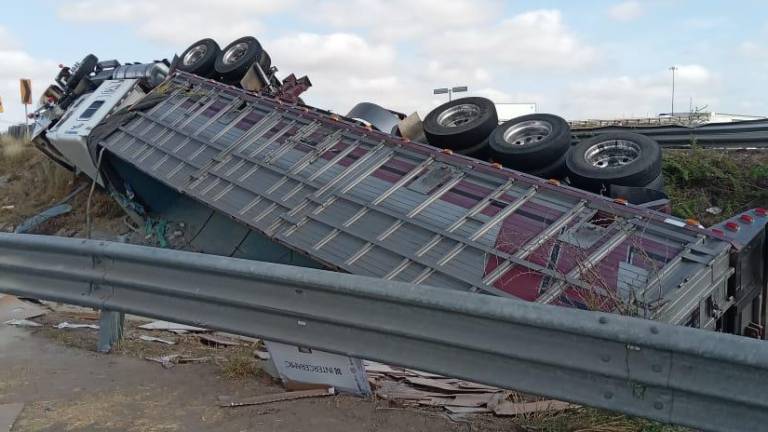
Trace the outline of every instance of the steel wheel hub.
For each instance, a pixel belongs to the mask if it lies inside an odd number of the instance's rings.
[[[206,45],[202,44],[196,46],[188,51],[184,56],[182,63],[186,66],[190,66],[198,61],[206,54],[208,49]]]
[[[552,126],[549,122],[541,120],[529,120],[514,125],[505,131],[503,137],[504,142],[510,145],[525,145],[534,144],[544,139],[550,135],[552,131]]]
[[[245,42],[241,42],[233,46],[227,50],[224,54],[222,59],[224,64],[228,64],[227,65],[235,63],[239,60],[244,57],[248,50],[249,44]]]
[[[480,106],[473,104],[459,104],[451,107],[442,112],[437,118],[437,123],[441,126],[450,128],[461,126],[472,121],[480,116]]]
[[[587,162],[596,167],[601,168],[620,167],[631,163],[637,159],[640,155],[640,147],[636,142],[625,140],[612,140],[597,143],[591,146],[585,151],[585,158]]]

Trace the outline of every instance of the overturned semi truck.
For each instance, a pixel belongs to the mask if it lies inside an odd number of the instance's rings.
[[[765,337],[766,251],[765,234],[768,211],[753,209],[710,228],[626,200],[601,195],[423,142],[412,118],[379,107],[361,106],[349,118],[304,104],[299,95],[312,85],[306,77],[277,79],[278,70],[255,38],[246,36],[221,49],[213,40],[203,39],[172,60],[123,65],[116,61],[99,62],[93,55],[61,71],[36,112],[35,147],[59,163],[94,179],[136,219],[152,216],[184,222],[189,248],[207,253],[318,268],[536,302],[637,316],[676,324],[761,338]],[[444,127],[464,127],[473,118]]]

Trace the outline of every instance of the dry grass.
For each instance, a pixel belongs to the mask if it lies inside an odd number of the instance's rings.
[[[224,377],[235,380],[240,380],[257,377],[261,374],[261,369],[252,353],[252,349],[241,349],[224,358],[218,363]]]
[[[31,144],[13,140],[1,139],[0,144],[0,176],[6,179],[5,184],[0,186],[0,230],[6,230],[27,218],[38,213],[63,199],[84,182],[90,184],[88,178],[77,178],[72,173],[61,167],[36,150]],[[64,227],[78,232],[84,228],[86,203],[88,194],[86,189],[70,202],[73,208],[73,212],[42,224],[35,232],[52,234]],[[101,190],[97,190],[93,197],[91,213],[94,220],[120,218],[123,214],[119,206]]]

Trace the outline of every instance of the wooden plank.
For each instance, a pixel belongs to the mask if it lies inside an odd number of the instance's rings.
[[[286,392],[274,394],[263,395],[234,401],[229,400],[225,397],[219,397],[220,401],[219,406],[224,407],[235,407],[257,405],[265,404],[284,401],[301,399],[306,398],[331,396],[335,394],[335,390],[332,386],[328,388],[298,391]]]

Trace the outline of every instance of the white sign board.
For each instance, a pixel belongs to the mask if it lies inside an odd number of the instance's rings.
[[[537,112],[537,107],[536,103],[495,103],[499,122],[503,122],[524,115],[533,114]]]
[[[362,360],[341,355],[333,354],[304,347],[300,347],[269,341],[265,341],[266,346],[282,380],[308,384],[326,384],[335,388],[340,391],[361,395],[370,395],[371,391],[364,366]]]

